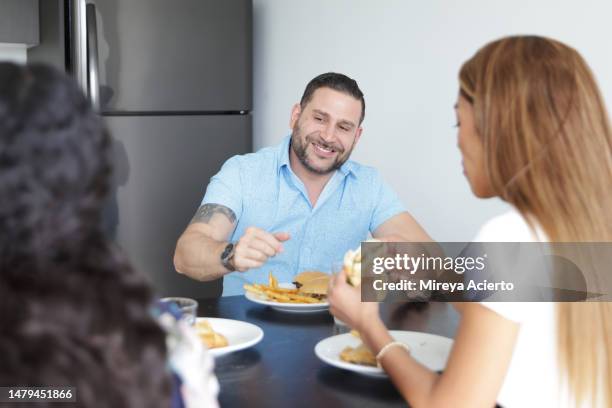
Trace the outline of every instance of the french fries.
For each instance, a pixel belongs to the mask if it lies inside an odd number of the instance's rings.
[[[278,281],[271,272],[268,278],[268,285],[262,284],[244,284],[243,286],[245,290],[271,301],[282,303],[320,303],[321,301],[309,296],[298,294],[298,289],[294,288],[282,288],[278,286]]]
[[[274,289],[278,288],[278,282],[276,278],[275,278],[271,272],[269,272],[269,284],[270,288]]]
[[[254,285],[244,284],[243,287],[245,290],[253,293],[258,295],[262,295],[265,296],[265,292],[261,289],[259,289],[258,285]]]

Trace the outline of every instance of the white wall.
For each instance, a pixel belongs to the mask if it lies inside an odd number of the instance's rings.
[[[27,50],[25,45],[18,44],[14,44],[0,43],[0,61],[9,61],[19,63],[25,63],[27,58]]]
[[[612,3],[607,1],[529,0],[498,1],[482,0],[443,1],[371,0],[254,0],[254,49],[255,61],[254,84],[254,143],[256,148],[276,143],[289,132],[288,124],[291,105],[299,100],[307,82],[316,75],[329,71],[343,72],[357,80],[366,97],[366,116],[363,135],[352,159],[377,167],[397,191],[409,209],[436,240],[471,240],[479,227],[490,216],[504,211],[508,207],[499,200],[479,200],[473,197],[462,174],[456,139],[455,119],[453,109],[457,91],[457,73],[461,64],[486,42],[508,34],[538,34],[553,37],[577,48],[592,66],[607,100],[612,102],[612,53],[610,48]]]

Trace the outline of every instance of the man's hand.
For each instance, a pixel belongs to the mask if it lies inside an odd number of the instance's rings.
[[[287,241],[290,237],[288,233],[282,232],[270,233],[259,228],[255,227],[248,227],[243,235],[236,243],[234,249],[234,255],[232,261],[233,265],[237,271],[244,272],[250,269],[257,268],[263,265],[270,258],[283,251],[282,242]]]

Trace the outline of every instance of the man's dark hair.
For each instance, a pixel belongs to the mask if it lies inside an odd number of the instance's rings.
[[[361,102],[362,108],[359,124],[361,124],[365,116],[365,103],[364,96],[356,81],[344,74],[329,72],[320,75],[312,79],[307,85],[300,102],[302,109],[310,102],[315,91],[320,88],[329,88],[344,93],[353,97]]]
[[[0,353],[2,357],[0,384],[26,386],[76,386],[78,403],[82,407],[162,407],[170,404],[171,379],[166,367],[165,335],[149,312],[154,295],[144,276],[134,270],[121,252],[103,234],[100,223],[101,211],[108,192],[111,172],[110,137],[75,81],[55,69],[42,65],[19,66],[11,63],[0,63]]]

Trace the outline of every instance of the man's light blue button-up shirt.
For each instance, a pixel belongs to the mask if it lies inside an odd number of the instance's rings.
[[[330,271],[333,262],[341,261],[346,251],[357,247],[373,231],[390,218],[405,210],[397,196],[374,168],[348,160],[332,175],[313,208],[310,202],[305,186],[291,169],[289,159],[290,136],[287,136],[278,146],[265,148],[255,153],[232,157],[226,161],[219,172],[211,180],[201,204],[214,203],[226,206],[233,210],[237,218],[237,225],[229,241],[236,242],[250,225],[272,232],[289,232],[291,239],[283,243],[284,251],[269,260],[262,267],[244,272],[233,272],[224,277],[223,296],[244,294],[243,283],[266,283],[270,271],[276,276],[279,282],[291,282],[294,275],[306,270]]]

